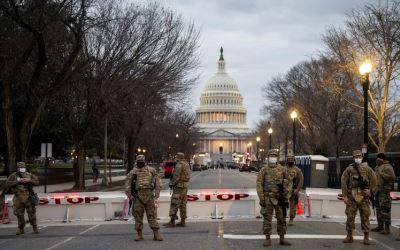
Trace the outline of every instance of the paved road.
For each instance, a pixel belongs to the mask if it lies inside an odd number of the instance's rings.
[[[256,183],[257,173],[255,172],[247,173],[249,172],[239,172],[238,170],[216,169],[210,169],[208,170],[200,171],[192,173],[192,177],[189,184],[190,189],[249,189],[256,188]],[[162,179],[162,189],[168,189],[168,179]]]
[[[263,249],[262,220],[227,221],[223,220],[211,221],[189,222],[187,228],[160,229],[161,233],[165,240],[161,242],[153,242],[152,234],[146,223],[144,229],[144,242],[134,242],[134,228],[132,221],[124,222],[113,222],[97,224],[41,225],[39,235],[31,234],[31,230],[27,227],[27,234],[20,236],[15,236],[15,227],[0,227],[0,248],[9,250],[16,249],[73,249],[77,250],[98,249],[194,249]],[[392,236],[383,236],[379,234],[372,234],[372,246],[365,248],[360,239],[362,234],[358,231],[354,234],[358,237],[354,244],[344,244],[340,241],[344,236],[345,228],[344,223],[307,221],[302,221],[289,228],[287,237],[293,245],[292,247],[282,247],[278,245],[277,235],[273,235],[273,249],[384,249],[391,250],[400,248],[400,243],[393,240],[398,229],[392,228]],[[275,224],[272,232],[276,232]]]

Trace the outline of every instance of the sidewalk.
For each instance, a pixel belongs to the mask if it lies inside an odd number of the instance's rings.
[[[58,191],[70,189],[74,186],[75,182],[67,182],[65,183],[53,184],[47,185],[47,193],[50,193]],[[93,179],[86,179],[85,182],[85,186],[88,187],[101,184],[102,182],[102,176],[101,174],[97,180],[97,183],[93,183]],[[123,175],[119,176],[112,176],[112,182],[116,182],[118,181],[125,180],[126,179],[126,175]],[[44,193],[44,185],[38,185],[40,186],[35,186],[34,189],[36,193]],[[111,172],[115,172],[119,170],[114,170]]]

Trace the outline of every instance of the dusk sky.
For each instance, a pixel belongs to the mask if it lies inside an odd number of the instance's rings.
[[[346,19],[346,14],[350,13],[352,9],[377,1],[367,0],[280,0],[158,0],[165,6],[177,11],[188,21],[193,21],[202,32],[199,52],[201,65],[199,69],[201,76],[198,86],[193,90],[192,99],[193,111],[199,104],[199,98],[207,80],[216,72],[220,46],[223,46],[227,72],[237,81],[241,92],[244,97],[244,102],[248,112],[247,118],[249,127],[254,128],[256,122],[262,118],[260,110],[264,102],[261,89],[272,77],[283,74],[296,64],[317,55],[323,49],[322,36],[328,26],[343,26]]]

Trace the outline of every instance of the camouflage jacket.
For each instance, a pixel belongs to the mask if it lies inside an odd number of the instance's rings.
[[[295,191],[299,192],[301,189],[303,185],[304,178],[301,169],[296,166],[289,167],[288,165],[287,169],[289,181],[288,179],[288,188],[290,193],[294,191]]]
[[[288,191],[288,174],[286,169],[279,164],[270,166],[266,165],[259,171],[257,178],[257,193],[260,199],[264,199],[265,196],[271,196],[274,198],[278,198],[279,194],[279,190],[278,185],[283,184],[283,192],[287,199],[290,195]]]
[[[161,190],[160,183],[160,179],[155,169],[150,167],[146,165],[142,168],[134,168],[129,172],[125,181],[125,193],[129,198],[133,197],[132,190],[132,184],[136,185],[135,186],[135,190],[139,193],[143,190],[149,190],[154,191],[155,197],[158,198]]]
[[[341,178],[341,183],[342,195],[345,197],[352,195],[352,189],[357,189],[359,184],[355,179],[358,175],[358,173],[356,169],[356,165],[353,163],[348,166],[344,171]],[[374,171],[365,163],[363,163],[358,166],[360,174],[368,183],[370,191],[374,191],[376,187],[376,177]]]
[[[39,185],[39,181],[37,177],[34,175],[30,173],[26,172],[22,173],[21,174],[22,178],[26,178],[30,180],[30,182],[25,184],[19,183],[18,182],[17,178],[19,178],[16,173],[11,174],[8,178],[6,183],[7,187],[15,196],[16,197],[23,200],[28,199],[29,195],[29,192],[28,187],[29,183],[35,186]]]
[[[395,174],[392,166],[387,160],[383,165],[375,167],[375,172],[377,180],[377,186],[376,191],[391,191],[393,182],[395,181]]]
[[[179,160],[173,170],[172,174],[172,178],[170,181],[170,185],[181,188],[186,188],[188,187],[188,183],[190,179],[191,176],[191,172],[189,164],[184,160]]]

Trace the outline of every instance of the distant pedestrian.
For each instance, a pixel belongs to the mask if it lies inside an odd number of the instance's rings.
[[[24,162],[17,162],[17,171],[9,176],[7,180],[7,188],[11,190],[14,195],[13,200],[14,214],[18,219],[18,228],[16,232],[16,235],[24,234],[25,220],[24,214],[26,209],[28,215],[29,221],[33,228],[33,233],[37,234],[38,232],[36,216],[36,207],[39,201],[37,196],[34,192],[32,186],[35,186],[39,184],[38,178],[34,175],[26,171],[26,166]]]
[[[377,186],[375,194],[376,217],[377,217],[378,226],[370,231],[376,232],[380,232],[382,234],[390,234],[391,218],[391,201],[390,192],[392,188],[392,185],[395,179],[395,174],[392,166],[386,159],[386,155],[383,153],[378,153],[376,160],[375,172],[377,180]]]
[[[99,171],[97,167],[96,161],[94,159],[93,162],[92,168],[93,174],[93,183],[97,183],[97,180],[99,175]]]
[[[370,215],[370,209],[369,198],[372,192],[376,187],[376,177],[374,171],[370,168],[366,162],[362,162],[363,156],[360,150],[353,151],[354,162],[347,167],[343,173],[341,178],[342,192],[346,206],[345,212],[347,217],[346,227],[347,235],[343,242],[344,243],[353,243],[353,232],[355,229],[355,219],[358,209],[360,214],[362,231],[364,232],[364,238],[363,243],[366,245],[370,245],[369,237],[370,225],[369,219]]]

